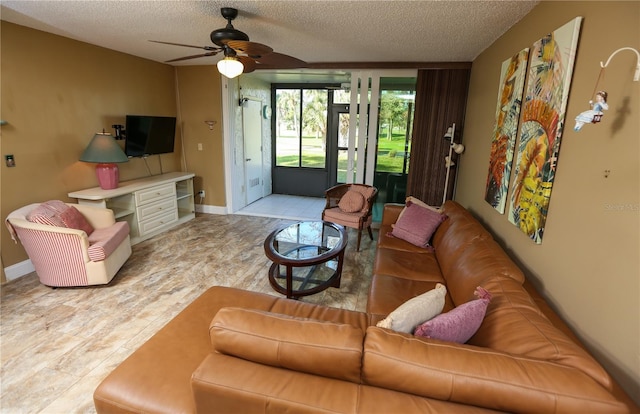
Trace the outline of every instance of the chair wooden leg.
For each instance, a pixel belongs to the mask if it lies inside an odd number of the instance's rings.
[[[373,236],[371,226],[367,226],[369,227],[367,229],[371,240],[373,241]]]
[[[362,229],[359,229],[358,232],[357,244],[356,251],[359,251],[360,243],[361,239]]]

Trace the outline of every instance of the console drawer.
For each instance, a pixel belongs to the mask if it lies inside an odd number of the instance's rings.
[[[135,193],[136,204],[138,207],[151,202],[164,198],[172,197],[175,198],[176,192],[175,183],[168,183],[160,185],[137,191]]]
[[[177,221],[178,219],[177,213],[177,209],[173,209],[173,210],[156,216],[152,218],[139,222],[139,231],[141,236],[159,229],[163,228],[168,225]]]
[[[137,211],[138,221],[141,222],[148,219],[158,215],[166,213],[166,212],[176,210],[177,206],[177,202],[175,198],[169,198],[150,203],[137,207]]]

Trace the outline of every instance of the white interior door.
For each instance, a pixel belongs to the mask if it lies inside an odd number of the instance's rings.
[[[247,205],[263,197],[263,179],[262,174],[263,168],[262,159],[262,102],[254,98],[244,97],[242,109],[243,111],[243,134],[244,138],[245,172],[246,203]]]

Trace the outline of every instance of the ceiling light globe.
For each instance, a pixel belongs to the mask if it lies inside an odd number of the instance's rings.
[[[220,73],[228,78],[234,78],[238,76],[242,73],[244,69],[244,65],[240,61],[233,57],[226,57],[217,62],[217,67]]]

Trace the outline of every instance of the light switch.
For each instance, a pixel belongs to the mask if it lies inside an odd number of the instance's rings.
[[[202,151],[203,150],[203,146],[202,143],[198,143],[198,151]]]

